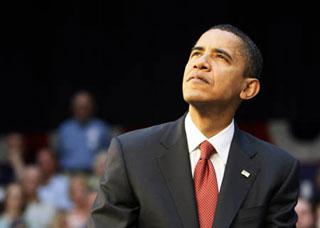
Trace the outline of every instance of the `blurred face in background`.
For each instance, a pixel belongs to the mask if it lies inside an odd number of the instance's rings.
[[[25,168],[24,177],[22,181],[22,182],[25,192],[29,197],[37,194],[37,190],[40,184],[41,178],[41,174],[40,169],[36,166],[30,166]]]
[[[311,206],[309,202],[305,200],[300,198],[295,208],[295,210],[298,216],[298,220],[297,225],[296,223],[297,228],[313,228],[314,226],[314,219],[312,210]]]
[[[70,196],[75,205],[78,206],[82,207],[83,206],[87,206],[88,202],[88,186],[85,179],[79,176],[76,176],[71,178],[70,187]]]
[[[37,163],[38,165],[41,170],[43,176],[45,177],[49,177],[55,173],[57,168],[57,161],[53,152],[50,148],[44,148],[40,150],[37,155]]]
[[[94,167],[94,172],[96,176],[101,177],[103,176],[105,167],[106,157],[106,153],[108,152],[104,151],[100,153],[99,153],[96,158],[95,160]]]
[[[93,206],[91,205],[93,205],[97,195],[97,192],[95,191],[91,191],[90,193],[89,191],[88,198],[88,206],[91,207]]]
[[[316,217],[314,217],[315,223],[315,227],[319,228],[320,226],[320,203],[318,202],[315,206],[314,216]]]
[[[80,92],[74,96],[72,103],[72,110],[74,118],[81,122],[85,122],[89,120],[92,117],[93,113],[93,102],[92,98],[90,94],[86,92]]]

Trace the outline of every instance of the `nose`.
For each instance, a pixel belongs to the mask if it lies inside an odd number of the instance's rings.
[[[210,71],[211,69],[211,67],[208,61],[208,57],[207,55],[203,55],[197,59],[194,63],[193,68],[196,69],[206,71]]]

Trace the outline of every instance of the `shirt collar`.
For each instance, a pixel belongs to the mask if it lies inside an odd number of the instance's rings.
[[[222,159],[224,163],[225,164],[226,164],[232,139],[234,134],[234,120],[232,119],[231,123],[225,128],[217,134],[210,138],[206,138],[196,126],[192,120],[190,114],[188,113],[185,119],[185,127],[188,146],[189,152],[190,153],[194,152],[199,146],[199,144],[206,140],[207,140],[213,145],[216,150],[218,154]]]

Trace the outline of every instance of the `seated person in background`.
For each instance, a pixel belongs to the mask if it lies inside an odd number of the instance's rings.
[[[94,161],[93,168],[93,173],[89,179],[88,182],[90,188],[94,191],[98,191],[99,187],[100,178],[103,176],[104,172],[105,164],[107,155],[107,151],[105,150],[103,150],[97,154]]]
[[[2,163],[1,161],[0,178],[0,185],[4,185],[3,186],[12,182],[23,172],[22,164],[24,163],[24,159],[23,158],[25,151],[25,143],[22,134],[15,132],[11,132],[13,133],[10,133],[5,136],[4,145],[4,157]],[[16,169],[12,168],[16,167]]]
[[[72,207],[72,203],[69,197],[68,191],[69,187],[69,179],[65,176],[57,173],[57,160],[54,153],[50,148],[46,147],[41,149],[37,152],[36,159],[36,164],[39,169],[41,174],[41,178],[37,192],[37,196],[42,203],[49,204],[59,210],[68,210]],[[20,150],[11,150],[9,160],[13,169],[16,174],[16,179],[22,181],[25,174],[25,164],[22,158]]]
[[[22,188],[20,184],[16,183],[12,183],[7,186],[5,197],[4,208],[3,212],[0,216],[0,226],[1,228],[5,228],[18,227],[17,224],[19,224],[19,227],[26,227],[23,221],[22,217],[25,204],[25,200]]]
[[[313,206],[314,222],[314,227],[319,228],[320,228],[320,199],[316,199],[312,201],[309,202],[312,202]]]
[[[68,191],[69,189],[69,178],[57,172],[58,166],[57,160],[55,154],[52,149],[48,148],[41,148],[37,154],[36,160],[42,175],[42,179],[41,184],[39,188],[38,194],[40,201],[49,204],[53,206],[59,210],[68,210],[72,207],[72,203],[69,197]]]
[[[89,198],[89,190],[88,185],[85,178],[82,176],[79,175],[71,177],[70,184],[70,196],[74,204],[74,208],[68,213],[67,214],[66,219],[67,223],[67,227],[78,228],[82,227],[86,227],[86,226],[89,216],[92,203],[90,199]]]
[[[298,220],[296,226],[298,228],[314,228],[315,226],[314,221],[314,217],[311,204],[306,200],[302,198],[299,198],[297,204],[295,208],[295,210],[298,216]],[[317,225],[316,227],[318,227]]]
[[[21,180],[22,185],[26,196],[27,204],[24,216],[24,219],[26,223],[28,228],[33,228],[48,227],[52,223],[56,213],[55,208],[48,204],[42,203],[38,198],[37,194],[38,188],[40,184],[41,179],[41,175],[39,167],[35,166],[26,166],[24,170],[24,174]]]
[[[103,150],[100,152],[99,152],[95,158],[93,166],[93,172],[90,176],[88,180],[89,191],[88,196],[89,201],[89,205],[92,206],[96,198],[99,187],[100,179],[103,176],[104,172],[105,164],[107,155],[107,151]]]
[[[68,226],[66,216],[67,218],[67,212],[65,211],[61,211],[61,210],[57,212],[55,217],[50,227],[51,228],[73,228]]]
[[[64,171],[77,172],[77,171],[90,172],[92,167],[94,157],[99,151],[108,147],[111,136],[111,131],[107,124],[101,120],[93,117],[94,107],[94,103],[92,95],[86,91],[80,91],[73,96],[71,103],[71,108],[74,116],[71,119],[67,120],[60,125],[58,129],[58,148],[60,164]]]

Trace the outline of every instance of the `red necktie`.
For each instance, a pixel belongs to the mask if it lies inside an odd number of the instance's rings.
[[[212,228],[216,206],[217,206],[218,194],[218,187],[216,175],[215,170],[212,163],[210,159],[211,155],[216,152],[214,148],[208,141],[205,141],[200,144],[201,156],[195,168],[194,177],[194,182],[196,198],[200,228]]]

